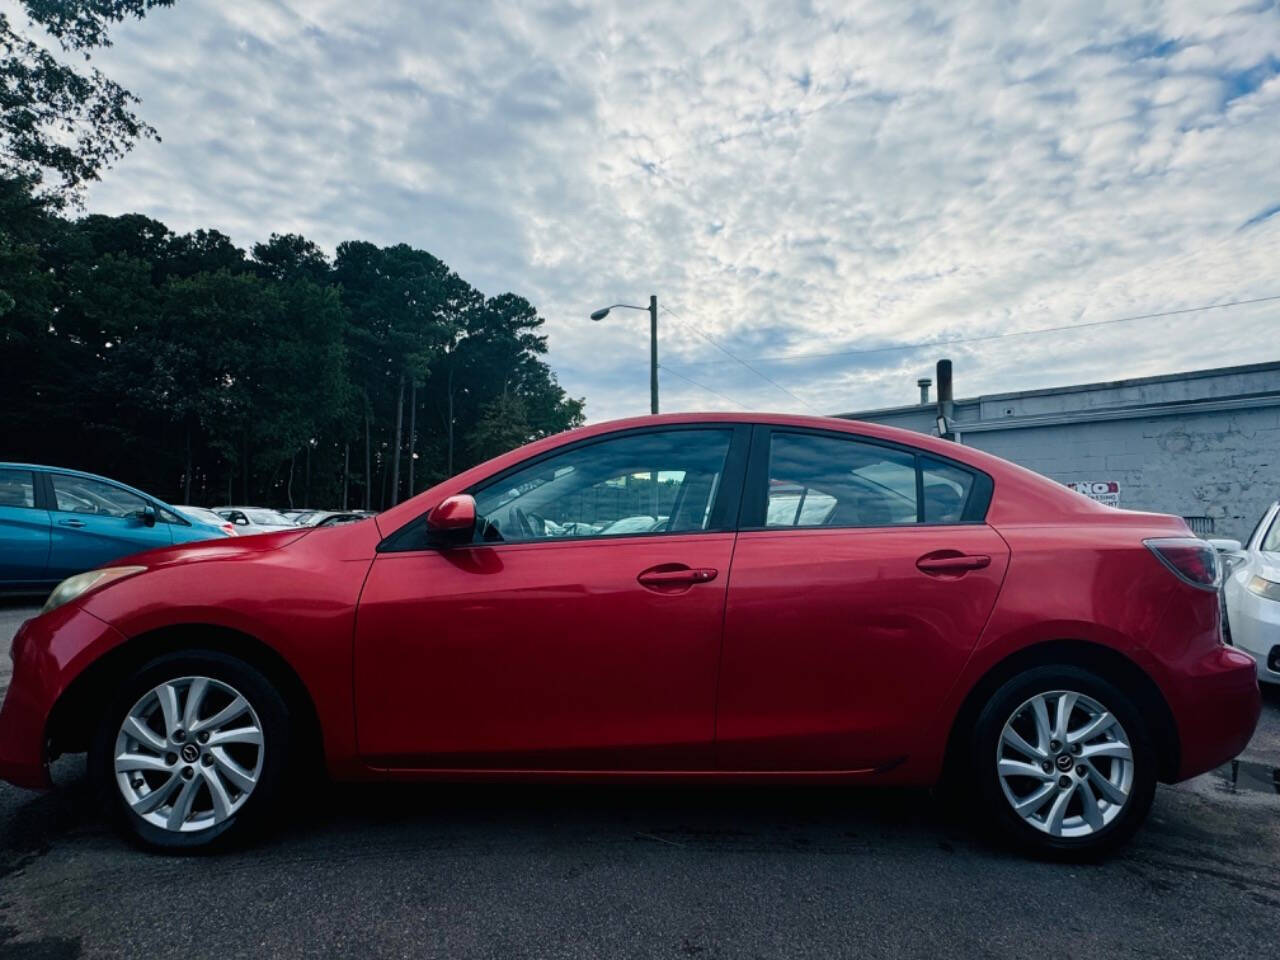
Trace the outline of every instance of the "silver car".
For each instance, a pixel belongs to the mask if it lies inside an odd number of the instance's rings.
[[[294,530],[298,527],[281,513],[273,509],[247,506],[225,506],[214,508],[214,512],[235,525],[240,536],[283,530]]]

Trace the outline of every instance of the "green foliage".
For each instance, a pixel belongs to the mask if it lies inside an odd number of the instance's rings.
[[[529,440],[581,424],[583,401],[567,398],[544,361],[543,321],[529,302],[511,293],[486,299],[432,254],[403,245],[382,248],[365,242],[342,243],[332,264],[316,245],[297,235],[275,235],[253,247],[251,258],[216,230],[176,235],[163,224],[141,215],[66,219],[26,181],[0,179],[0,433],[4,457],[96,470],[175,501],[215,504],[232,499],[280,505],[342,506],[387,506],[458,470]]]
[[[525,443],[534,438],[529,424],[525,403],[518,395],[505,393],[483,405],[480,417],[471,434],[469,446],[475,461],[483,461],[499,455]]]
[[[0,11],[0,176],[21,177],[38,184],[50,173],[58,180],[50,196],[59,200],[78,199],[81,188],[126,153],[139,138],[159,138],[132,110],[138,99],[96,69],[77,69],[39,42],[18,32],[5,14]],[[129,17],[140,18],[151,8],[172,5],[173,0],[21,0],[31,25],[41,28],[59,44],[62,54],[89,59],[89,50],[109,46],[108,27]]]

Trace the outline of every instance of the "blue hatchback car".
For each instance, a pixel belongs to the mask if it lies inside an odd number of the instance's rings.
[[[26,464],[0,463],[0,591],[44,592],[66,578],[120,557],[155,547],[226,536],[220,528],[188,518],[170,506],[135,489],[100,476],[72,470]]]

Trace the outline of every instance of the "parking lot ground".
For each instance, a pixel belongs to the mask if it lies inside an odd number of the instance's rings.
[[[927,792],[822,788],[637,788],[401,785],[329,786],[297,808],[279,835],[254,847],[218,856],[164,857],[140,853],[120,840],[90,808],[79,757],[56,763],[57,789],[41,794],[0,785],[0,958],[141,957],[822,957],[1215,957],[1272,953],[1280,907],[1280,796],[1264,774],[1280,765],[1280,695],[1269,692],[1262,721],[1233,787],[1230,768],[1158,791],[1149,823],[1120,855],[1100,865],[1068,866],[1033,861],[989,846]],[[8,637],[30,609],[0,606],[0,638]]]

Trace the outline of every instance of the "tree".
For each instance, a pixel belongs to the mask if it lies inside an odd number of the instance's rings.
[[[407,380],[419,377],[450,339],[455,322],[449,303],[462,282],[445,264],[430,254],[402,244],[382,249],[363,241],[339,244],[332,275],[341,286],[349,317],[348,343],[353,355],[353,379],[365,404],[366,473],[369,469],[372,427],[394,422],[388,454],[391,465],[389,492],[382,502],[387,506],[400,500],[400,466],[403,452],[404,408]]]
[[[122,157],[139,138],[159,138],[155,131],[133,112],[139,99],[94,68],[83,71],[73,68],[40,43],[16,32],[7,15],[0,12],[0,175],[40,184],[49,173],[59,179],[50,196],[78,201],[84,182],[99,179],[101,172]],[[171,6],[174,0],[21,0],[31,25],[37,25],[57,41],[63,54],[78,54],[88,61],[91,50],[110,46],[108,27],[129,17],[141,18],[153,7]]]
[[[528,422],[524,402],[516,395],[504,392],[484,405],[479,419],[471,432],[470,451],[475,462],[483,462],[524,444],[533,438]]]
[[[255,244],[252,250],[253,266],[262,276],[275,280],[305,279],[320,284],[332,283],[331,264],[317,245],[297,234],[280,235],[273,233],[267,242]]]
[[[487,299],[427,251],[354,242],[342,243],[332,267],[320,249],[301,236],[273,234],[247,257],[227,236],[208,229],[177,236],[161,222],[137,214],[66,219],[30,180],[0,178],[0,432],[7,457],[97,471],[182,503],[223,503],[233,496],[275,505],[291,500],[303,475],[310,506],[338,505],[354,481],[369,506],[384,506],[467,465],[525,441],[581,423],[582,402],[567,398],[543,358],[542,320],[530,302],[509,293]],[[364,438],[366,455],[352,472],[350,446]]]

